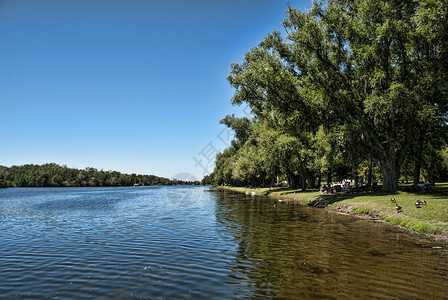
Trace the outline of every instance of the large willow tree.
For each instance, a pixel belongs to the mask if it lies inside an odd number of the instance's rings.
[[[400,168],[412,143],[433,127],[443,128],[447,125],[448,57],[448,1],[424,0],[420,1],[350,0],[330,0],[314,4],[312,9],[305,13],[293,8],[287,9],[287,16],[283,23],[286,33],[284,37],[278,30],[269,35],[257,47],[250,50],[241,64],[233,64],[229,82],[237,90],[232,100],[234,104],[248,103],[256,115],[261,117],[268,111],[275,111],[294,121],[297,130],[315,132],[322,125],[328,130],[341,130],[354,142],[352,149],[370,156],[377,161],[383,175],[383,191],[396,191]]]

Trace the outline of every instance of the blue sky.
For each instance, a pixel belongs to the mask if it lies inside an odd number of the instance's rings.
[[[287,0],[231,0],[227,1],[195,0],[120,0],[2,0],[0,6],[0,164],[5,166],[53,162],[75,168],[91,167],[128,173],[151,174],[170,178],[179,177],[178,173],[190,173],[200,179],[213,168],[210,158],[219,150],[224,149],[229,139],[224,126],[217,123],[227,114],[245,115],[243,107],[234,107],[229,103],[234,91],[225,80],[230,71],[230,62],[243,61],[244,53],[256,45],[272,30],[280,28],[287,4]],[[311,1],[290,1],[292,6],[305,10],[312,7]]]

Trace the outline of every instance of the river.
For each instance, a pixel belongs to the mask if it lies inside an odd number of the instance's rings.
[[[403,299],[448,299],[448,251],[445,246],[401,231],[382,223],[358,219],[323,209],[317,209],[295,204],[281,203],[272,198],[246,195],[204,187],[174,186],[170,187],[76,188],[12,188],[0,190],[0,299],[126,299]]]

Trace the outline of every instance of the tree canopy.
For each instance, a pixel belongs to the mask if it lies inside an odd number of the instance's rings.
[[[228,81],[235,90],[232,104],[248,104],[255,116],[250,127],[246,121],[227,116],[222,122],[235,130],[241,145],[233,145],[218,157],[214,175],[216,179],[235,180],[242,171],[255,172],[248,177],[271,178],[276,175],[286,174],[290,182],[299,180],[303,184],[338,168],[352,173],[367,160],[373,160],[380,169],[384,191],[396,191],[401,168],[406,161],[413,161],[415,170],[419,173],[425,153],[433,158],[446,147],[448,112],[448,2],[431,0],[415,1],[329,0],[315,3],[312,9],[305,13],[289,6],[283,24],[286,34],[276,31],[272,32],[256,47],[247,52],[242,63],[233,63]],[[220,164],[229,165],[225,172]],[[224,164],[223,156],[230,158]]]
[[[108,171],[98,170],[94,168],[76,169],[58,165],[54,163],[39,165],[30,164],[21,166],[14,166],[10,167],[0,166],[0,187],[86,187],[109,186],[131,186],[135,184],[144,185],[162,185],[185,184],[199,184],[199,182],[172,181],[166,178],[150,175],[125,174],[115,171]]]

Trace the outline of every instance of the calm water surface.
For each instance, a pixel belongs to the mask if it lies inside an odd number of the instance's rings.
[[[352,218],[324,210],[283,203],[264,197],[254,197],[202,187],[142,187],[138,188],[20,188],[0,190],[0,298],[51,299],[115,299],[132,298],[155,299],[420,299],[448,299],[448,251],[444,246],[400,232],[387,225]]]

